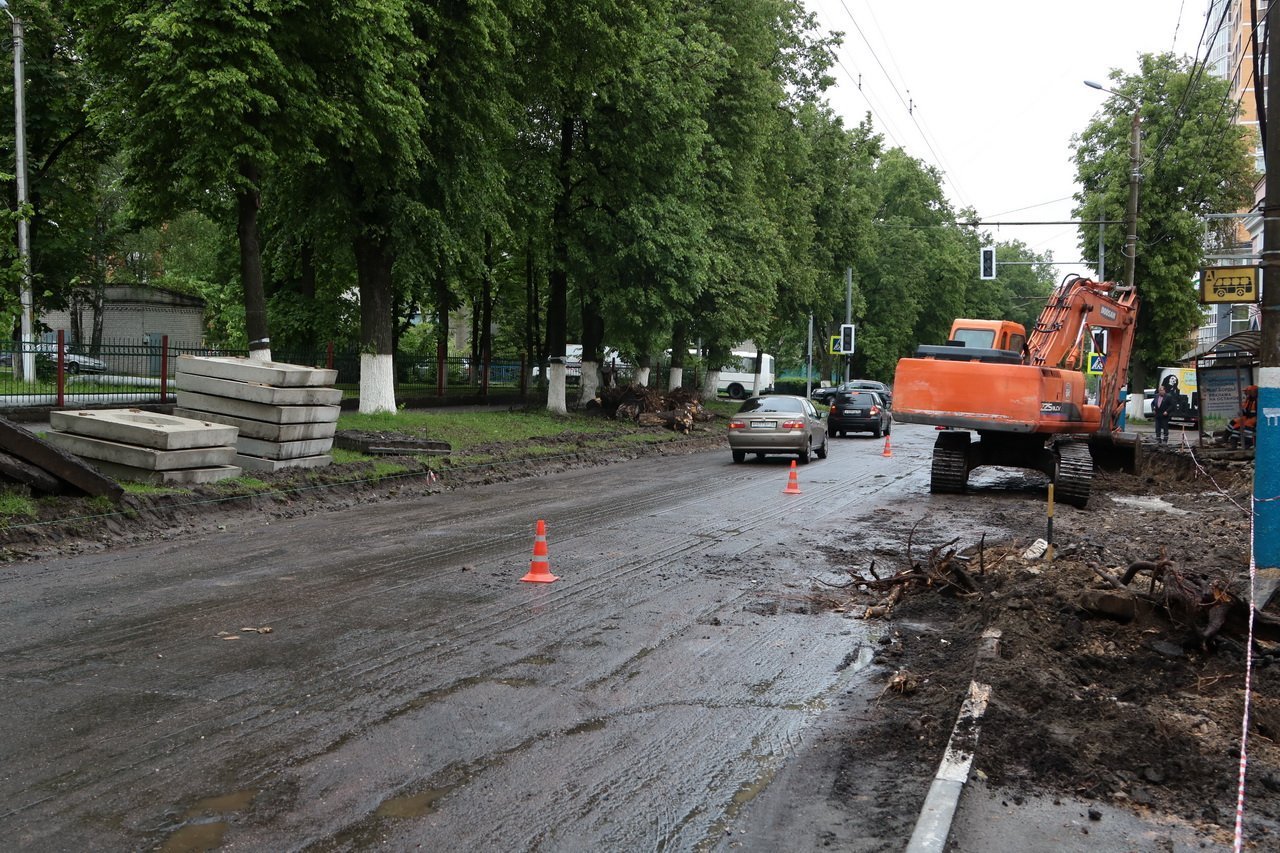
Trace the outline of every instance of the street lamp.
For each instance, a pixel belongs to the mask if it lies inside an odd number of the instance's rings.
[[[33,350],[33,303],[31,281],[30,239],[26,208],[28,204],[26,143],[25,138],[24,67],[24,33],[22,21],[10,11],[8,0],[0,0],[0,7],[11,19],[13,44],[15,119],[15,141],[17,200],[20,217],[18,221],[18,245],[22,268],[22,285],[20,295],[21,312],[22,374],[24,381],[35,382],[35,354]]]
[[[1139,183],[1141,179],[1140,162],[1140,104],[1132,98],[1103,86],[1099,82],[1084,80],[1084,84],[1090,87],[1110,94],[1127,102],[1133,106],[1130,137],[1130,176],[1127,215],[1127,230],[1125,254],[1125,288],[1130,289],[1134,288],[1137,236],[1137,219]]]

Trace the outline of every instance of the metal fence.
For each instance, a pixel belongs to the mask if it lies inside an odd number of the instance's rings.
[[[172,404],[176,401],[175,372],[179,356],[246,357],[248,351],[161,340],[105,342],[93,350],[83,345],[64,342],[61,332],[55,340],[24,345],[17,341],[0,341],[0,410],[27,407],[68,407],[98,405]],[[394,358],[397,399],[428,405],[469,400],[520,399],[544,396],[548,365],[530,364],[524,360],[494,359],[485,365],[464,357],[438,358],[435,353],[400,352]],[[358,399],[360,376],[360,351],[327,345],[317,349],[293,350],[272,348],[272,359],[278,362],[336,369],[335,386],[345,391],[344,399]],[[603,366],[617,385],[632,382],[636,371],[629,365],[613,362]],[[574,388],[580,381],[581,365],[567,364],[567,384]],[[650,372],[650,382],[665,390],[666,370],[661,368]],[[684,386],[697,387],[701,371],[685,369]],[[34,376],[23,377],[27,353],[34,368]]]

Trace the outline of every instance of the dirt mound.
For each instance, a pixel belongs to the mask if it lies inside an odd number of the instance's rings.
[[[1143,606],[1124,619],[1101,614],[1089,598],[1114,589],[1094,568],[1119,578],[1135,560],[1168,566],[1174,572],[1154,584],[1144,571],[1129,586],[1140,597],[1181,582],[1248,599],[1248,491],[1252,467],[1237,460],[1194,460],[1188,453],[1153,453],[1143,474],[1099,476],[1089,511],[1063,514],[1054,533],[1059,552],[1053,562],[1022,557],[1029,540],[998,543],[976,541],[992,514],[992,498],[961,496],[947,507],[971,515],[973,535],[961,543],[930,543],[930,532],[912,531],[898,549],[878,549],[873,576],[868,555],[853,569],[846,554],[830,552],[829,559],[864,582],[839,590],[824,586],[812,594],[826,605],[873,616],[885,626],[876,655],[883,683],[865,734],[849,743],[845,759],[849,767],[894,755],[909,776],[927,780],[936,768],[971,678],[993,687],[973,767],[994,785],[1031,795],[1074,796],[1177,817],[1221,837],[1233,827],[1245,691],[1245,632],[1234,622],[1206,641],[1207,609],[1190,613],[1173,606]],[[1253,840],[1280,833],[1280,662],[1265,642],[1254,649],[1245,816]],[[1000,631],[999,655],[985,658],[977,653],[983,631]],[[895,574],[916,573],[891,602]],[[1274,603],[1266,613],[1280,615]]]

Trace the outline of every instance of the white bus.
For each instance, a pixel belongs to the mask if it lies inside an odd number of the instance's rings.
[[[766,353],[761,354],[762,368],[757,382],[755,358],[757,352],[744,350],[733,350],[731,362],[721,368],[717,385],[717,393],[727,394],[731,399],[745,399],[753,394],[761,394],[771,392],[775,383],[774,360],[773,355]]]

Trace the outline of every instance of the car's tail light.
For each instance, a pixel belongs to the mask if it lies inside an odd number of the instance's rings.
[[[833,402],[829,409],[829,414],[833,415],[837,414],[837,406]]]
[[[870,410],[870,414],[874,416],[879,414],[881,410],[879,406],[873,405]]]
[[[741,420],[734,419],[729,421],[729,430],[742,429],[746,427],[745,421]]]
[[[782,429],[803,429],[806,425],[804,421],[786,421],[781,424]]]

